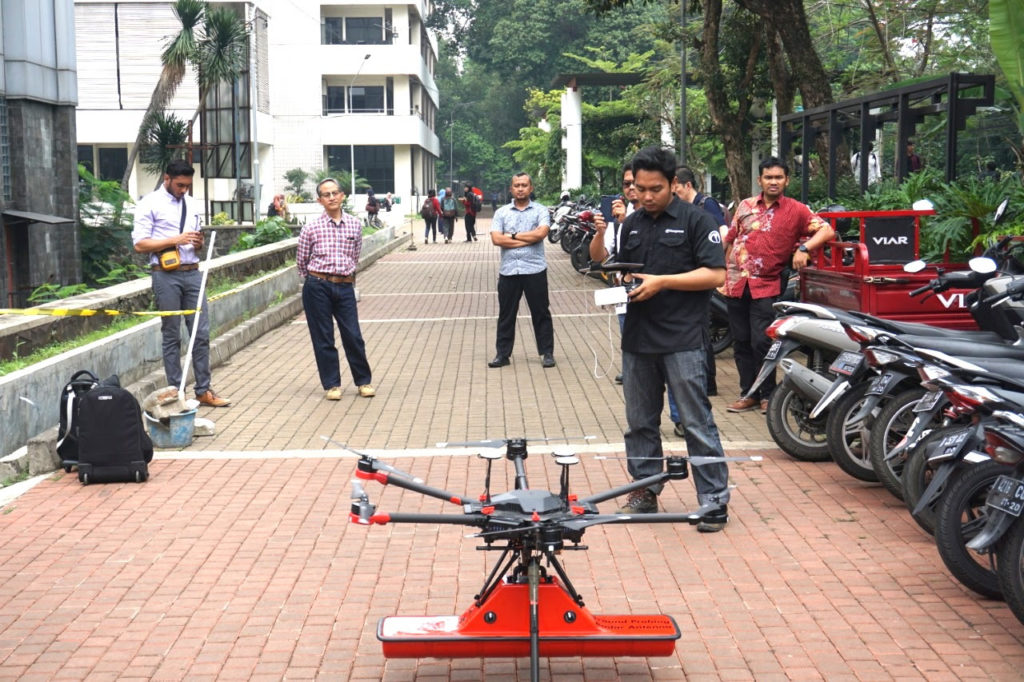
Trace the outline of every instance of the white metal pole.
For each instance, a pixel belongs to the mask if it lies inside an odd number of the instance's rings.
[[[182,377],[178,392],[179,400],[184,404],[184,388],[186,384],[199,323],[208,275],[208,266],[213,254],[216,232],[211,232],[206,261],[201,266],[201,284],[196,303],[196,308],[193,314],[193,323],[182,372]]]

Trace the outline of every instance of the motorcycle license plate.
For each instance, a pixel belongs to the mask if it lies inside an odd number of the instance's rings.
[[[1024,510],[1024,481],[1012,478],[1001,474],[996,480],[986,499],[986,505],[1018,518]]]
[[[962,448],[964,444],[973,433],[972,429],[963,429],[943,437],[941,441],[932,446],[929,452],[929,462],[933,458],[948,458],[956,455]]]
[[[780,350],[782,345],[782,341],[774,341],[772,345],[766,353],[764,357],[765,361],[770,361],[775,360]]]
[[[842,351],[831,365],[829,369],[831,373],[847,376],[851,376],[860,366],[863,360],[863,355],[859,353],[851,351]]]
[[[932,411],[942,398],[944,394],[940,391],[928,391],[917,403],[913,409],[913,412],[918,413],[926,413]]]
[[[887,393],[889,389],[896,379],[896,375],[890,372],[884,372],[884,373],[875,378],[866,393],[866,395],[883,395]]]

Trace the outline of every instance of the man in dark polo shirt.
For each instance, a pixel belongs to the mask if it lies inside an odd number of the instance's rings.
[[[711,291],[724,283],[725,273],[721,235],[711,215],[673,195],[676,161],[671,151],[649,146],[636,154],[632,161],[634,186],[640,207],[622,224],[618,261],[644,264],[640,272],[632,277],[641,281],[630,293],[622,337],[623,385],[628,429],[624,435],[629,474],[636,480],[657,474],[663,469],[660,425],[666,385],[670,386],[679,406],[689,456],[724,456],[706,392],[706,367],[704,336]],[[727,524],[728,466],[723,462],[692,468],[700,506],[709,508],[697,529],[703,532],[717,532]],[[657,498],[662,486],[633,491],[619,513],[652,513],[658,510]],[[602,242],[605,223],[599,214],[595,219],[599,236],[593,241]]]

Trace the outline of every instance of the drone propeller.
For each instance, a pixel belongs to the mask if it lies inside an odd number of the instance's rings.
[[[506,445],[511,441],[516,441],[533,442],[540,441],[545,442],[557,440],[591,440],[596,437],[592,435],[585,435],[583,436],[530,437],[524,438],[487,439],[472,441],[450,442],[437,442],[435,446],[440,448],[451,447],[501,447]]]
[[[335,445],[362,458],[373,462],[376,469],[409,479],[417,483],[423,483],[424,480],[387,464],[367,453],[358,451],[334,440],[327,436],[321,436],[322,439]]]
[[[644,461],[664,461],[668,459],[683,459],[695,466],[701,466],[716,463],[722,463],[732,461],[748,461],[759,462],[763,461],[764,457],[760,455],[715,457],[707,456],[692,456],[688,457],[684,456],[674,457],[639,457],[617,456],[594,455],[594,459],[603,460],[621,460]]]

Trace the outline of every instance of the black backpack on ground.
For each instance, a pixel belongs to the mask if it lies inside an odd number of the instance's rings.
[[[87,392],[81,399],[79,409],[78,477],[83,484],[109,482],[141,482],[148,479],[148,462],[152,461],[153,451],[152,442],[144,427],[141,407],[133,395],[119,386],[108,386],[100,385]]]
[[[71,468],[77,464],[79,435],[78,430],[78,415],[81,398],[88,392],[100,384],[100,380],[88,370],[81,370],[74,373],[61,392],[59,406],[59,426],[56,450],[66,471],[70,472]],[[103,382],[118,385],[117,376],[113,376]]]

